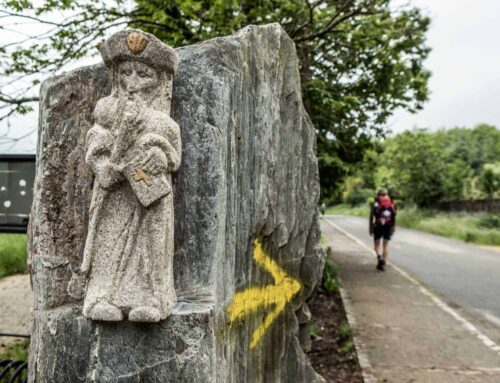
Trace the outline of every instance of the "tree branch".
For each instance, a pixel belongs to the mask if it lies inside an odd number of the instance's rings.
[[[3,102],[7,104],[18,105],[25,103],[39,101],[39,97],[34,96],[32,97],[13,98],[11,97],[0,94],[0,102]]]
[[[331,32],[339,25],[345,21],[349,19],[357,16],[366,15],[372,15],[378,13],[375,11],[364,11],[363,8],[370,8],[365,5],[361,5],[353,11],[346,13],[342,16],[339,16],[345,11],[354,3],[354,0],[347,0],[339,10],[330,20],[325,27],[318,31],[300,37],[294,38],[294,42],[298,43],[322,37]]]

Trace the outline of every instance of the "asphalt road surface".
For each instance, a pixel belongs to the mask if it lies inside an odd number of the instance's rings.
[[[492,324],[500,328],[500,252],[431,234],[398,227],[389,247],[389,260],[411,274],[451,303],[476,313]],[[336,216],[324,216],[371,248],[374,240],[368,234],[368,218]]]

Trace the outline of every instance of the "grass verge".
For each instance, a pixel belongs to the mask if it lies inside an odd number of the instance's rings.
[[[23,340],[17,340],[4,346],[0,351],[0,360],[21,360],[26,361],[28,358],[28,351],[30,342],[27,338]]]
[[[0,279],[9,275],[24,273],[28,270],[26,266],[27,260],[27,238],[26,234],[0,234]]]
[[[346,204],[340,204],[328,208],[326,211],[326,214],[333,214],[346,215],[362,217],[368,217],[370,212],[369,207],[364,205],[352,207]]]
[[[397,226],[410,228],[472,243],[481,245],[494,246],[500,246],[500,217],[498,214],[478,213],[447,213],[434,210],[428,210],[412,208],[398,210],[397,219]],[[369,216],[369,208],[366,206],[350,207],[349,205],[338,205],[327,209],[326,214],[338,214],[365,217]]]
[[[6,345],[0,344],[0,361],[22,361],[26,362],[28,360],[29,340],[17,340]],[[21,371],[17,371],[18,368],[21,367],[19,364],[10,366],[12,367],[7,370],[3,370],[7,365],[0,366],[0,372],[2,372],[2,377],[0,377],[0,383],[15,382],[22,382],[27,381],[27,376],[28,372],[26,368]],[[14,378],[14,374],[16,374],[16,378]]]

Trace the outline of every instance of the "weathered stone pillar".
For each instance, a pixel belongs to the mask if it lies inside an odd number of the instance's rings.
[[[294,44],[278,24],[248,27],[233,35],[178,49],[180,61],[174,84],[171,115],[180,126],[182,141],[182,165],[174,178],[175,240],[174,273],[178,303],[172,315],[160,323],[102,322],[89,320],[82,316],[82,302],[68,294],[68,282],[81,263],[88,222],[92,180],[92,173],[84,161],[85,137],[93,122],[93,112],[96,101],[110,93],[110,81],[103,65],[86,67],[49,79],[42,85],[35,192],[29,236],[30,269],[35,296],[29,366],[31,382],[308,382],[321,380],[311,368],[303,350],[307,345],[308,310],[305,301],[318,282],[323,264],[316,210],[319,188],[314,129],[302,105],[298,64]]]

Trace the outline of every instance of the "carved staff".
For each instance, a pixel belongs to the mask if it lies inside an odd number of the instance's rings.
[[[104,188],[102,193],[93,193],[93,197],[97,195],[97,199],[91,204],[95,210],[90,215],[92,218],[89,224],[89,230],[87,234],[85,249],[82,261],[80,268],[80,272],[83,276],[87,275],[90,269],[90,265],[92,260],[92,245],[94,242],[95,232],[96,226],[101,208],[102,208],[103,202],[110,192]],[[110,157],[110,163],[113,164],[118,159],[120,154],[123,152],[126,141],[126,127],[121,127],[125,113],[125,108],[127,104],[126,100],[120,99],[117,109],[117,113],[118,117],[113,124],[111,132],[118,131],[118,136]],[[96,186],[93,188],[102,188],[96,181]]]

